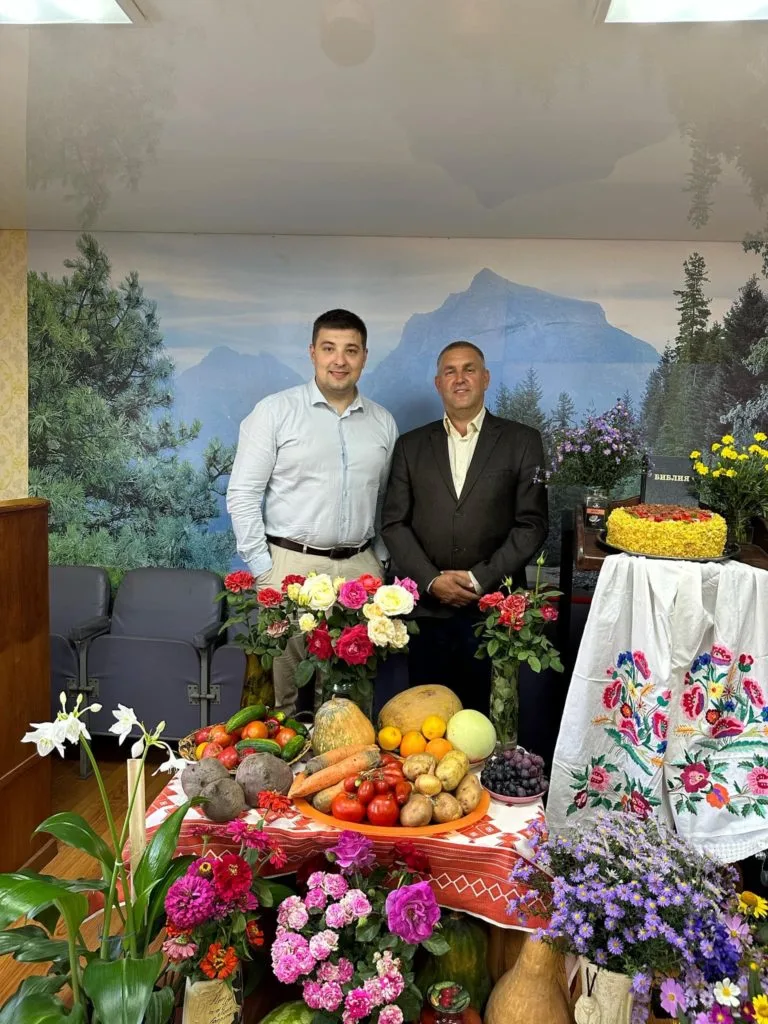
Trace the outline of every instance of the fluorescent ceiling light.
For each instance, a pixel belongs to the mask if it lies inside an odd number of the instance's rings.
[[[131,24],[131,19],[121,3],[116,0],[0,0],[0,24]]]
[[[606,19],[606,23],[664,23],[697,22],[723,22],[768,20],[768,0],[612,0]]]

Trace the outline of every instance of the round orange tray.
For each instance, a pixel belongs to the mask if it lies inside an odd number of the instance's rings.
[[[450,822],[433,824],[427,826],[408,828],[401,826],[377,826],[367,823],[359,823],[343,822],[314,808],[308,801],[301,798],[294,800],[294,805],[303,815],[329,827],[340,830],[350,830],[363,833],[372,837],[388,838],[429,836],[442,834],[463,829],[479,821],[488,811],[491,799],[488,791],[484,789],[477,807],[468,815]]]

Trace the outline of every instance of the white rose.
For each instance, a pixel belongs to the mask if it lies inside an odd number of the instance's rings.
[[[365,618],[369,620],[380,617],[384,617],[384,612],[376,604],[368,603],[362,606],[362,613]]]
[[[336,601],[336,594],[331,577],[327,574],[318,574],[307,578],[301,589],[300,604],[307,605],[315,611],[327,611]]]
[[[312,630],[317,627],[317,619],[312,613],[305,613],[299,617],[298,622],[300,630],[304,633],[310,632]]]
[[[297,603],[300,601],[301,591],[301,585],[297,583],[290,583],[286,589],[287,596],[292,601]]]
[[[394,624],[390,619],[383,615],[370,619],[367,626],[368,637],[374,645],[381,647],[386,647],[394,640]]]
[[[391,642],[391,646],[396,649],[402,649],[409,643],[409,636],[406,625],[402,620],[397,619],[395,620],[389,620],[393,628],[393,636]]]
[[[346,582],[346,578],[339,576],[333,579],[333,586],[337,593],[340,589],[342,585]]]
[[[386,585],[380,587],[376,592],[372,601],[389,617],[407,614],[413,610],[414,602],[412,594],[400,585]]]

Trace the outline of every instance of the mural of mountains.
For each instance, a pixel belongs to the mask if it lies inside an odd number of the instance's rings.
[[[448,342],[461,338],[475,342],[484,352],[491,374],[490,407],[501,382],[513,389],[533,366],[543,389],[542,409],[549,413],[561,391],[569,392],[580,414],[591,405],[603,412],[627,391],[639,400],[650,371],[660,359],[655,347],[609,324],[600,304],[564,297],[509,281],[485,268],[477,274],[466,291],[450,295],[439,309],[425,314],[414,314],[406,324],[399,344],[361,383],[362,391],[392,411],[402,432],[441,416],[441,405],[433,384],[437,355]]]

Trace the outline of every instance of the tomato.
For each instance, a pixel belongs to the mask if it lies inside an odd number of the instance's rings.
[[[297,736],[297,732],[293,729],[288,727],[281,727],[274,736],[274,739],[282,749],[286,746],[288,742]]]
[[[266,739],[268,736],[268,730],[266,724],[262,721],[254,721],[249,723],[243,728],[242,733],[243,739]]]
[[[207,727],[197,731],[194,738],[196,746],[206,742],[210,739],[211,727]]]
[[[212,728],[210,738],[211,742],[219,744],[223,748],[232,745],[232,738],[223,725],[217,725]]]
[[[274,738],[281,727],[280,722],[272,716],[271,718],[267,719],[265,724],[266,724],[268,731],[268,738]]]
[[[217,758],[224,748],[219,744],[215,742],[208,742],[202,755],[202,759],[213,758]]]
[[[376,778],[374,781],[375,792],[380,795],[387,794],[391,789],[390,783],[383,778]]]
[[[403,780],[395,785],[394,793],[396,804],[400,807],[404,806],[408,801],[411,795],[413,789],[412,784],[408,781]]]
[[[358,780],[357,776],[348,776],[344,781],[344,791],[348,794],[355,794],[357,791],[357,786]]]
[[[380,756],[380,761],[382,765],[396,764],[400,763],[397,757],[392,754],[388,752],[382,752]]]
[[[393,795],[391,793],[384,795],[378,795],[374,797],[365,809],[369,821],[372,825],[392,827],[398,823],[400,811]]]
[[[402,771],[394,771],[390,769],[386,769],[383,773],[383,779],[392,785],[393,785],[400,781],[403,781],[404,777]]]
[[[369,780],[363,780],[357,789],[357,795],[359,800],[363,805],[367,805],[375,795],[376,792],[375,787],[373,782]]]
[[[242,729],[234,729],[230,734],[232,743],[233,745],[240,741],[242,737]]]
[[[221,751],[217,756],[217,759],[229,770],[236,768],[239,762],[239,754],[234,746],[228,746]]]
[[[339,793],[334,798],[331,807],[332,816],[344,822],[360,823],[364,820],[366,813],[366,808],[355,796],[345,793]]]

